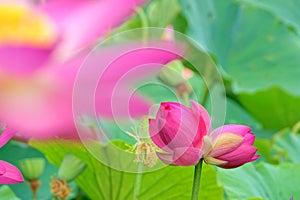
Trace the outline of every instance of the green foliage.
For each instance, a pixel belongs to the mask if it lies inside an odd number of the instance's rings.
[[[280,18],[290,29],[295,30],[299,36],[300,30],[300,24],[299,20],[300,14],[298,9],[300,5],[300,1],[298,0],[290,0],[283,3],[283,1],[279,0],[266,0],[262,1],[258,0],[239,0],[245,2],[246,2],[253,5],[265,10]]]
[[[282,155],[281,158],[282,158],[281,162],[287,161],[290,162],[296,163],[300,163],[300,135],[292,132],[288,129],[285,129],[274,136],[274,142],[273,147],[274,151],[278,152]]]
[[[296,74],[300,74],[300,68],[296,67],[300,61],[298,54],[300,47],[299,38],[284,25],[277,17],[266,11],[254,5],[235,1],[202,1],[193,0],[189,1],[182,1],[184,11],[189,23],[189,34],[195,39],[206,47],[210,51],[216,55],[220,64],[232,78],[238,91],[255,91],[259,89],[265,89],[273,85],[277,85],[294,94],[300,94],[297,85],[300,85],[300,80]]]
[[[285,163],[281,165],[277,166],[265,163],[261,163],[256,166],[250,163],[235,169],[228,170],[224,169],[218,169],[218,179],[220,184],[224,187],[226,194],[230,200],[237,200],[258,198],[268,200],[277,200],[290,199],[290,197],[294,197],[294,199],[300,198],[300,192],[299,188],[300,184],[300,169],[299,171],[300,164],[291,164]]]
[[[256,139],[255,144],[258,148],[258,153],[262,155],[261,160],[263,160],[270,163],[277,164],[281,164],[286,162],[299,163],[300,163],[300,151],[299,147],[300,143],[300,135],[296,133],[295,133],[289,129],[283,129],[283,130],[273,135],[273,137],[269,139]]]
[[[265,129],[272,129],[279,130],[286,127],[292,127],[295,123],[299,121],[300,117],[300,112],[295,112],[300,109],[300,96],[297,97],[290,94],[277,87],[273,87],[266,90],[258,91],[255,93],[249,94],[251,93],[241,93],[237,96],[239,100],[246,110],[248,110],[256,119],[262,123]]]
[[[9,187],[9,186],[4,185],[4,187],[3,185],[0,189],[0,195],[1,199],[14,200],[20,200]]]
[[[76,142],[52,140],[53,141],[31,141],[30,144],[43,152],[47,157],[50,162],[58,166],[66,153],[72,153],[87,164],[87,168],[75,180],[79,187],[92,199],[132,199],[135,181],[137,176],[135,173],[130,173],[121,171],[108,167],[100,162],[87,151],[81,143]],[[140,199],[190,199],[193,173],[193,167],[176,167],[168,166],[155,171],[144,173],[142,177],[142,181],[140,191],[138,195]],[[203,178],[201,188],[201,195],[200,199],[215,200],[219,200],[223,198],[223,191],[221,187],[217,186],[216,179],[216,172],[214,168],[210,166],[205,166],[203,170]],[[128,156],[120,158],[112,151],[108,149],[113,148],[111,143],[106,146],[102,146],[99,144],[92,144],[97,150],[99,154],[106,154],[109,152],[109,160],[114,163],[114,159],[123,162],[124,165],[136,165],[132,160],[128,160]],[[112,144],[125,147],[125,145],[120,142],[115,142]]]
[[[161,1],[163,0],[152,0],[146,8],[142,8],[139,10],[137,10],[137,16],[134,17],[129,20],[126,21],[123,25],[118,28],[117,27],[117,32],[124,31],[136,28],[148,27],[157,27],[164,28],[169,25],[174,23],[176,28],[180,30],[184,30],[185,26],[186,26],[184,17],[180,14],[181,8],[177,0]]]
[[[188,23],[188,34],[216,57],[219,64],[227,77],[231,80],[234,94],[236,94],[240,103],[267,129],[274,129],[278,130],[288,126],[291,127],[300,117],[299,113],[294,110],[299,110],[300,106],[299,98],[300,94],[299,86],[300,82],[299,76],[300,72],[299,64],[300,60],[298,53],[300,49],[300,43],[299,36],[291,29],[291,25],[298,31],[298,20],[294,19],[299,13],[293,15],[297,4],[295,0],[285,4],[279,1],[259,1],[254,0],[234,1],[235,0],[227,1],[208,0],[200,1],[196,0],[182,1],[181,2],[184,15],[186,16]],[[293,7],[292,12],[288,9]]]
[[[162,1],[154,0],[149,5],[147,9],[147,14],[149,21],[149,25],[152,27],[165,27],[169,25],[176,17],[179,13],[180,11],[180,7],[177,0]]]

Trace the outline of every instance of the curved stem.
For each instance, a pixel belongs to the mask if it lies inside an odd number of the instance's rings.
[[[192,191],[192,195],[191,200],[198,200],[199,193],[200,187],[201,176],[202,168],[203,159],[200,159],[200,160],[195,167],[194,176],[193,186]]]

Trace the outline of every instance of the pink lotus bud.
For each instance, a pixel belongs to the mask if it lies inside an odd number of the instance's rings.
[[[253,161],[260,157],[256,153],[257,149],[253,145],[255,139],[255,135],[251,131],[249,127],[241,125],[225,125],[213,131],[211,135],[204,137],[204,144],[203,148],[204,156],[203,156],[206,163],[211,164],[217,165],[223,168],[233,168],[238,167],[248,162]]]
[[[161,103],[155,119],[149,119],[149,130],[151,138],[156,145],[165,152],[157,152],[158,157],[166,164],[185,166],[193,165],[197,164],[202,157],[203,153],[201,149],[203,145],[203,137],[209,133],[210,127],[210,118],[204,107],[197,103],[192,101],[192,109],[181,104],[172,102],[167,102]]]

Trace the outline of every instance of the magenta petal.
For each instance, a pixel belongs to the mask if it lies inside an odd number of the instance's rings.
[[[14,166],[7,162],[3,161],[0,160],[0,165],[5,168],[5,173],[1,175],[0,176],[0,184],[13,184],[20,183],[24,181],[23,177],[20,171]]]
[[[6,171],[5,167],[0,164],[0,176],[4,174]]]
[[[39,73],[46,72],[23,82],[18,80],[8,89],[0,78],[0,108],[0,120],[16,130],[24,136],[42,138],[57,137],[78,138],[73,117],[73,111],[75,117],[96,112],[100,116],[108,114],[114,114],[113,117],[120,117],[118,109],[112,110],[115,100],[118,106],[125,106],[121,110],[124,118],[129,118],[138,112],[140,114],[147,115],[148,102],[138,96],[132,96],[128,93],[128,85],[119,84],[119,80],[131,70],[149,63],[152,63],[146,69],[153,67],[153,62],[160,66],[178,57],[177,53],[182,54],[184,50],[173,44],[161,42],[144,44],[140,43],[119,45],[112,47],[104,47],[100,50],[92,55],[92,61],[83,67],[80,67],[85,55],[75,60],[45,69]],[[120,85],[119,91],[115,92],[115,86]],[[78,84],[80,88],[73,89],[74,85]],[[143,73],[131,77],[141,77]],[[139,102],[139,107],[135,107],[135,102]]]
[[[176,45],[159,41],[160,42],[150,42],[147,44],[139,43],[125,44],[107,47],[103,47],[92,53],[82,66],[80,69],[78,65],[74,76],[78,75],[75,84],[73,102],[75,114],[85,113],[94,113],[95,108],[97,114],[101,116],[108,117],[106,114],[113,114],[113,117],[129,118],[135,115],[128,108],[128,102],[130,103],[131,98],[133,102],[140,95],[131,94],[133,90],[134,86],[131,86],[133,81],[142,79],[147,73],[151,69],[159,70],[163,65],[174,59],[178,58],[177,52],[179,55],[185,51]],[[138,114],[148,115],[149,110],[144,109]],[[149,100],[143,103],[149,108]],[[67,71],[61,70],[62,75],[67,74]],[[130,108],[134,108],[135,106],[132,102]],[[73,81],[69,86],[73,89]],[[124,94],[121,99],[121,94]]]
[[[248,133],[250,133],[251,129],[251,128],[247,126],[241,125],[229,124],[231,125],[225,125],[218,128],[213,131],[211,135],[213,139],[214,140],[219,134],[227,132],[237,134],[243,136],[244,136]]]
[[[191,101],[192,109],[195,113],[196,116],[203,119],[206,129],[207,132],[209,132],[211,127],[211,120],[209,114],[205,108],[200,104],[194,101]]]
[[[94,1],[85,1],[81,0],[77,2],[73,5],[73,1],[66,1],[57,0],[47,2],[41,5],[41,9],[48,13],[58,24],[63,31],[64,34],[62,48],[66,52],[73,51],[83,47],[99,38],[99,36],[103,36],[115,27],[123,22],[128,17],[133,13],[135,8],[145,1],[137,0],[121,0],[123,1],[116,0],[102,1],[98,0]]]
[[[206,109],[201,105],[194,101],[191,101],[192,107],[192,109],[195,115],[199,120],[197,131],[196,138],[194,138],[193,145],[196,147],[200,148],[202,147],[203,139],[204,136],[209,134],[211,126],[211,122],[210,117]]]
[[[76,131],[72,113],[72,101],[71,90],[69,91],[58,81],[51,81],[46,78],[41,77],[42,81],[32,80],[15,82],[13,86],[9,90],[5,89],[5,85],[2,89],[1,84],[0,85],[1,90],[0,97],[0,121],[5,122],[8,127],[18,130],[18,134],[24,138],[36,137],[37,138],[46,138],[65,135],[71,135],[75,137]]]
[[[0,137],[0,147],[4,146],[16,133],[16,131],[9,128],[5,128],[5,129],[2,133]]]
[[[226,168],[234,168],[242,165],[248,162],[254,161],[253,160],[254,157],[258,158],[255,154],[257,150],[258,149],[248,144],[244,144],[237,148],[236,150],[224,155],[217,157],[217,159],[228,161],[228,163],[224,165],[223,165],[219,167]]]
[[[149,133],[152,140],[158,147],[168,152],[169,152],[173,151],[166,145],[168,144],[165,144],[161,137],[157,128],[157,123],[155,119],[149,119]]]
[[[251,133],[247,134],[244,136],[244,143],[246,143],[250,145],[253,145],[255,140],[255,135]]]
[[[193,114],[191,109],[180,104],[174,103],[170,103],[166,102],[161,104],[160,110],[157,116],[158,123],[157,125],[160,130],[160,136],[164,142],[168,147],[172,149],[181,147],[185,147],[192,146],[194,141],[197,136],[198,123],[197,119]],[[165,110],[162,116],[158,116],[162,113],[161,110]]]
[[[181,147],[183,148],[178,148],[174,149],[174,156],[173,154],[174,164],[176,165],[183,166],[187,166],[196,165],[202,157],[203,153],[200,149],[191,147],[187,148],[185,147]]]
[[[156,153],[160,160],[162,160],[165,164],[172,165],[174,161],[173,160],[173,156],[174,155],[165,153],[157,152]]]
[[[253,161],[257,160],[260,156],[261,155],[254,155],[251,159],[251,161]]]
[[[54,47],[44,48],[38,48],[22,46],[1,46],[0,49],[0,71],[4,71],[8,72],[12,74],[21,75],[27,75],[33,72],[39,68],[43,66],[43,65],[51,55],[52,52]]]

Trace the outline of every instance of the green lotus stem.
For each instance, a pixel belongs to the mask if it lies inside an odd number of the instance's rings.
[[[200,160],[195,167],[194,174],[194,178],[192,191],[192,195],[191,200],[198,200],[199,193],[200,187],[201,177],[202,167],[203,159],[200,159]]]
[[[138,166],[135,182],[134,186],[133,197],[132,199],[134,200],[138,200],[138,198],[140,191],[142,180],[143,172],[142,174],[143,170],[143,166],[144,167],[142,162],[140,162],[139,161]]]

